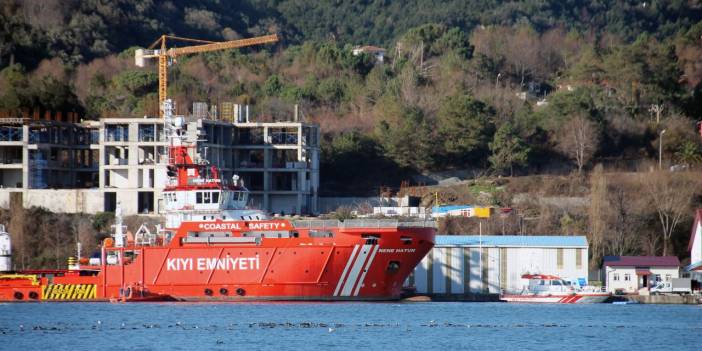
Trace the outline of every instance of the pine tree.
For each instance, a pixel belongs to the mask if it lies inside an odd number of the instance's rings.
[[[512,177],[514,166],[524,166],[528,163],[529,153],[532,151],[516,132],[512,124],[508,122],[502,125],[496,132],[492,142],[489,145],[491,153],[489,157],[489,161],[496,172],[502,173],[508,169]]]

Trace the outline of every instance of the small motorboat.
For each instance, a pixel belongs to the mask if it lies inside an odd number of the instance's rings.
[[[524,274],[521,279],[528,279],[528,284],[521,292],[514,294],[501,294],[500,299],[507,302],[536,303],[602,303],[610,297],[610,293],[604,292],[599,288],[587,286],[576,288],[557,276],[541,274]]]

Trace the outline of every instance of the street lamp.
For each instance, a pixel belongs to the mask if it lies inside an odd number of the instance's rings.
[[[663,134],[665,134],[666,130],[667,129],[663,129],[659,134],[659,170],[663,169],[662,168],[662,146]]]

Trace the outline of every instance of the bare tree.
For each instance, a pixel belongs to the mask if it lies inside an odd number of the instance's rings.
[[[557,146],[558,150],[575,161],[578,167],[578,173],[581,174],[583,168],[593,157],[597,149],[599,142],[599,136],[596,124],[584,116],[579,114],[572,118],[561,126],[558,131],[556,136]]]
[[[670,239],[676,227],[684,216],[689,214],[692,198],[695,192],[696,184],[691,180],[687,174],[681,173],[657,172],[643,175],[643,183],[647,193],[650,202],[655,208],[657,212],[661,226],[661,232],[663,240],[663,256],[668,255],[670,243]]]
[[[608,250],[617,256],[636,254],[640,245],[640,241],[636,234],[641,227],[639,216],[633,212],[632,205],[633,201],[628,196],[625,190],[618,188],[619,189],[609,191],[608,195],[610,211],[608,211],[608,227],[610,228],[608,238]]]
[[[25,234],[25,228],[26,222],[25,211],[22,205],[21,201],[11,201],[10,210],[12,214],[9,225],[8,231],[12,237],[13,249],[16,257],[19,257],[19,263],[15,262],[14,266],[24,270],[27,266],[27,250]]]
[[[590,185],[591,189],[590,193],[589,228],[588,232],[591,249],[591,263],[595,269],[600,266],[600,261],[604,255],[604,246],[605,240],[606,222],[605,218],[607,210],[609,206],[607,196],[607,180],[604,174],[602,164],[597,164],[591,176]]]

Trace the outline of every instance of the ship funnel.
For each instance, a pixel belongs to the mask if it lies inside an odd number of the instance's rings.
[[[5,226],[0,224],[0,272],[7,272],[12,270],[11,257],[11,239],[10,234],[5,231]]]

